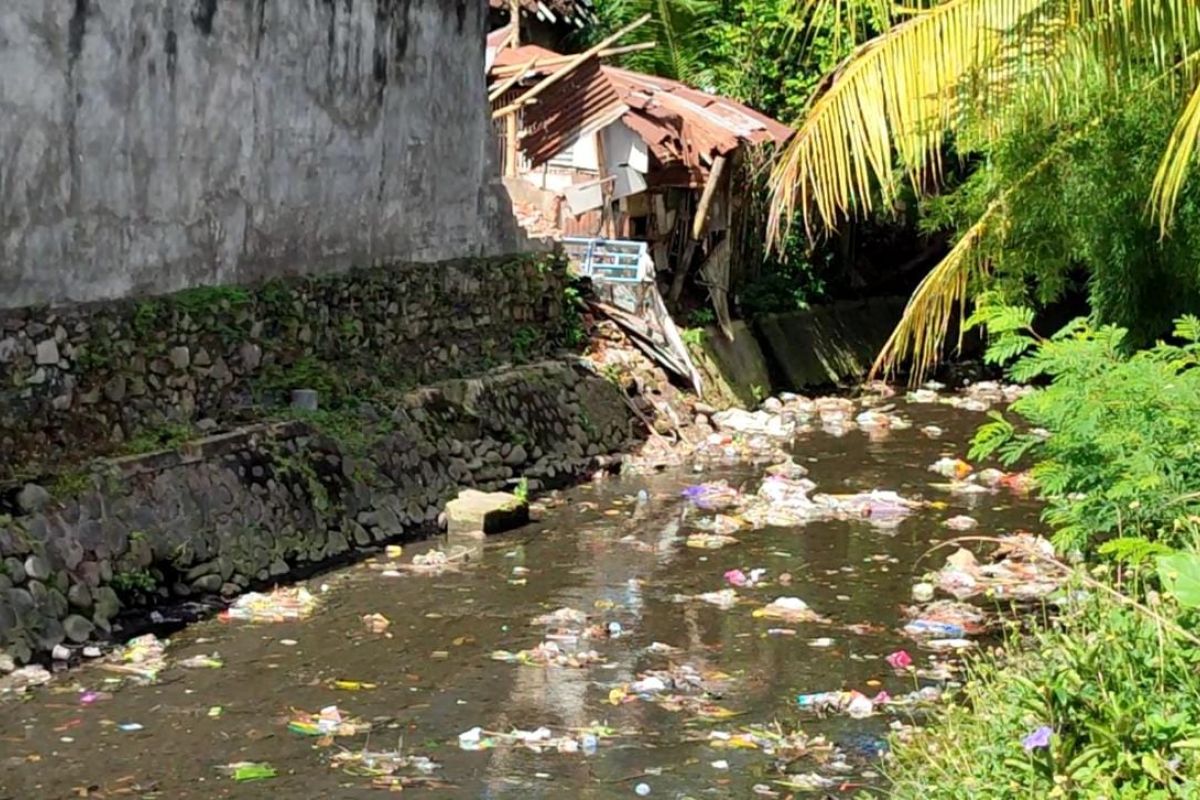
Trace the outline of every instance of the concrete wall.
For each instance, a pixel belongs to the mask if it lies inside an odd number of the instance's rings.
[[[719,327],[715,325],[705,327],[701,346],[692,348],[693,357],[705,380],[705,401],[720,407],[735,405],[754,407],[772,392],[772,381],[765,356],[750,324],[737,319],[730,324],[734,336],[732,340],[726,339]]]
[[[735,322],[735,340],[727,341],[716,326],[705,328],[703,344],[695,354],[712,390],[711,402],[720,405],[736,402],[752,406],[758,402],[759,387],[768,394],[784,391],[802,392],[856,382],[864,378],[901,316],[907,299],[900,296],[833,303],[804,310],[766,316],[749,323]]]
[[[155,294],[201,285],[232,284],[301,271],[326,272],[387,261],[423,262],[513,252],[520,244],[493,163],[483,73],[485,0],[3,0],[0,17],[0,309]]]
[[[811,388],[858,381],[864,377],[902,315],[906,300],[902,298],[872,298],[866,300],[841,302],[786,314],[771,315],[755,321],[755,330],[769,366],[781,388],[800,392]]]

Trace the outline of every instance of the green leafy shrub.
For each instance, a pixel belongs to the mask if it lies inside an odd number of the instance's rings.
[[[1009,410],[1025,422],[1023,427],[998,414],[975,437],[970,457],[978,459],[996,454],[1008,466],[1028,457],[1037,462],[1031,471],[1048,504],[1043,517],[1056,528],[1055,543],[1061,548],[1088,551],[1115,537],[1145,537],[1177,546],[1195,541],[1189,520],[1200,517],[1200,344],[1200,318],[1181,317],[1174,332],[1179,344],[1159,343],[1150,348],[1132,352],[1125,346],[1126,330],[1110,325],[1096,327],[1077,319],[1046,340],[1032,330],[1032,311],[982,303],[971,322],[987,324],[990,339],[987,360],[998,363],[1014,360],[1008,373],[1020,383],[1049,378],[1050,382],[1014,403]]]

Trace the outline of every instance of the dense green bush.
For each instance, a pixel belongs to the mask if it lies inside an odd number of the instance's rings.
[[[1032,311],[1003,305],[985,296],[971,322],[989,329],[988,361],[1012,362],[1008,372],[1015,380],[1046,382],[1010,407],[1020,426],[998,414],[976,435],[972,458],[996,455],[1007,464],[1030,458],[1058,545],[1116,559],[1086,575],[1080,572],[1068,596],[1074,598],[1027,638],[1007,641],[1005,653],[974,660],[963,696],[910,738],[896,740],[888,766],[893,798],[948,798],[1200,798],[1200,639],[1195,634],[1200,606],[1200,555],[1196,548],[1200,506],[1200,320],[1184,316],[1175,327],[1176,344],[1159,343],[1143,351],[1129,348],[1125,329],[1075,321],[1048,339],[1034,333]]]
[[[987,358],[994,362],[1017,358],[1009,372],[1018,381],[1049,379],[1049,383],[1014,403],[1009,411],[1025,423],[1020,426],[998,414],[977,433],[971,455],[977,459],[996,454],[1006,464],[1032,458],[1034,478],[1048,503],[1044,518],[1055,527],[1055,544],[1063,549],[1087,552],[1114,538],[1144,537],[1174,546],[1194,544],[1193,520],[1200,517],[1200,356],[1200,319],[1184,316],[1174,329],[1179,344],[1160,343],[1148,349],[1132,351],[1126,345],[1127,331],[1112,325],[1094,327],[1079,319],[1046,340],[1032,331],[1032,311],[990,304],[985,297],[972,321],[986,323],[991,340]]]

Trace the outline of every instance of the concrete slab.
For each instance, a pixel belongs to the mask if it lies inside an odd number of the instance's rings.
[[[529,510],[528,503],[511,494],[500,492],[488,493],[470,489],[461,492],[456,499],[449,502],[446,507],[449,536],[458,535],[479,531],[488,534],[499,533],[521,527],[529,522]]]

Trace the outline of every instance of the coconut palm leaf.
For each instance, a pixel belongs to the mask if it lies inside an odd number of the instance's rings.
[[[1196,87],[1177,123],[1155,177],[1150,203],[1152,212],[1159,221],[1162,232],[1166,236],[1172,219],[1178,196],[1190,172],[1197,140],[1200,135],[1200,86]]]
[[[1104,116],[1094,118],[1069,135],[1059,139],[1051,150],[1019,178],[1001,192],[959,239],[949,254],[922,280],[906,305],[901,319],[874,362],[871,371],[872,377],[894,374],[905,362],[913,368],[909,379],[918,384],[941,357],[955,312],[959,315],[959,346],[964,328],[962,322],[970,286],[991,274],[987,244],[989,239],[1002,246],[1006,227],[1005,212],[1019,192],[1104,122]],[[1200,52],[1196,52],[1175,64],[1166,72],[1139,87],[1145,91],[1161,82],[1192,72],[1200,65]],[[1198,89],[1188,106],[1200,104]],[[1088,68],[1080,62],[1076,67],[1081,70]]]
[[[1069,100],[1081,53],[1101,61],[1116,81],[1149,64],[1168,72],[1183,64],[1187,91],[1197,84],[1192,54],[1200,40],[1200,4],[1192,0],[947,0],[931,7],[914,9],[911,18],[858,48],[819,88],[797,132],[777,162],[771,178],[773,201],[767,236],[779,244],[799,212],[809,232],[836,227],[841,219],[891,205],[905,175],[920,192],[940,175],[944,138],[970,120],[991,119],[996,133],[1019,116],[1019,104],[1029,91],[1039,92],[1051,116],[1058,102]],[[1001,218],[1005,194],[961,238],[951,254],[918,287],[899,326],[876,362],[876,370],[892,368],[903,358],[913,358],[918,375],[937,359],[955,307],[961,309],[972,276],[986,270],[977,248]],[[1184,111],[1158,173],[1152,204],[1165,229],[1193,157],[1200,126],[1200,92],[1198,88]],[[837,0],[810,0],[826,5]]]

